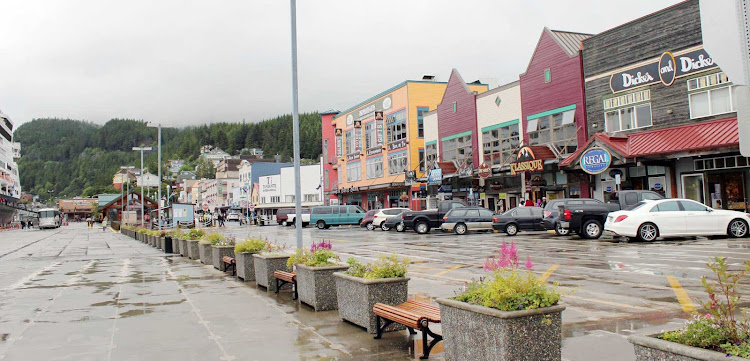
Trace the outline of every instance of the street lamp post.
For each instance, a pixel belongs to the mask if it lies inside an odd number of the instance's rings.
[[[295,181],[295,221],[297,248],[301,249],[303,245],[302,243],[301,200],[300,167],[300,145],[299,140],[300,136],[299,123],[298,96],[298,82],[297,59],[297,45],[296,22],[296,0],[290,0],[291,18],[291,44],[292,66],[292,90],[293,124],[294,165]]]
[[[162,212],[161,199],[162,172],[161,145],[161,125],[159,122],[156,127],[158,129],[157,142],[157,148],[158,158],[157,162],[158,166],[158,176],[159,180],[158,185],[158,198],[157,202],[158,210],[157,217],[158,229],[162,231],[161,216]]]
[[[144,225],[145,212],[144,201],[144,186],[143,182],[144,178],[143,165],[144,151],[151,151],[153,147],[133,147],[132,150],[141,152],[141,166],[140,170],[141,178],[141,201],[140,199],[141,205],[141,227],[145,226]]]

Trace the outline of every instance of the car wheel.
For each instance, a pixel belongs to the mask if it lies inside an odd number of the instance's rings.
[[[565,228],[563,228],[558,224],[557,224],[555,229],[555,233],[559,236],[566,236],[570,234],[570,230]]]
[[[322,230],[327,228],[325,221],[321,220],[319,220],[318,222],[317,220],[316,226],[317,228]]]
[[[415,228],[415,232],[419,234],[424,234],[429,233],[430,227],[429,229],[429,225],[426,222],[422,221],[420,221],[416,223]]]
[[[584,223],[583,228],[583,232],[581,232],[581,237],[588,239],[599,239],[602,234],[602,226],[600,222],[596,220],[589,220]]]
[[[404,232],[406,230],[405,226],[403,222],[401,222],[397,224],[396,227],[395,226],[397,232]]]
[[[506,234],[507,234],[510,236],[515,236],[518,232],[517,224],[511,223],[507,225],[506,224],[505,230]]]
[[[381,223],[380,227],[382,231],[389,231],[390,229],[391,228],[387,227],[385,222],[384,222],[382,223]]]
[[[285,220],[286,221],[282,221],[282,226],[288,226],[288,222]]]
[[[728,229],[728,236],[735,238],[739,238],[747,236],[748,232],[748,227],[747,223],[743,220],[739,219],[735,219],[730,222]]]
[[[637,238],[642,241],[651,242],[658,238],[659,233],[656,225],[652,223],[643,223],[638,229],[638,234]]]
[[[375,227],[372,222],[368,222],[366,225],[367,230],[370,230],[371,231],[375,229]]]
[[[459,223],[454,226],[454,232],[459,235],[463,235],[467,233],[468,230],[466,225],[463,223]]]

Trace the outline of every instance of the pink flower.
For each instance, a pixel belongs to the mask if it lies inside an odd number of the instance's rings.
[[[526,269],[531,270],[534,266],[530,259],[530,256],[527,255],[527,259],[524,265],[525,265]]]

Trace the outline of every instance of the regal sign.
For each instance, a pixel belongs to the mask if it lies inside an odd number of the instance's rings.
[[[590,174],[600,174],[607,170],[611,164],[612,159],[610,154],[605,148],[594,147],[585,151],[580,158],[580,166],[583,171]]]
[[[543,159],[537,159],[533,151],[530,147],[523,147],[518,151],[517,158],[518,161],[510,164],[511,175],[515,176],[520,172],[536,172],[543,171],[544,167]]]
[[[661,82],[666,86],[670,86],[674,83],[675,79],[683,76],[717,67],[710,55],[703,49],[699,49],[675,56],[670,52],[663,53],[658,59],[643,65],[612,74],[610,80],[610,86],[613,93],[616,93]]]

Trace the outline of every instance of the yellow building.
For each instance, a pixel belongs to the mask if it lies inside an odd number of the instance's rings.
[[[413,209],[423,209],[424,203],[415,193],[425,188],[416,180],[424,177],[424,138],[423,115],[434,108],[441,102],[447,83],[431,81],[405,81],[332,117],[331,124],[335,129],[335,139],[330,139],[335,145],[335,171],[338,181],[332,191],[338,198],[340,204],[359,205],[366,209],[394,207],[407,207]],[[486,84],[470,83],[468,89],[481,93],[489,89]]]

